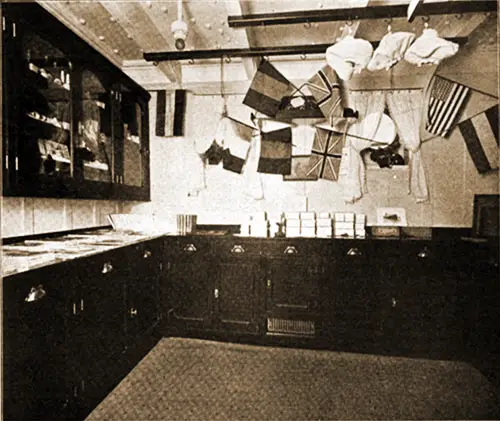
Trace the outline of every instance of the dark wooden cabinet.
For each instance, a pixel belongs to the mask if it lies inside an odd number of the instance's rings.
[[[180,331],[189,330],[236,333],[255,333],[259,331],[260,306],[259,301],[259,283],[262,279],[261,271],[260,250],[256,243],[227,239],[189,236],[185,237],[166,238],[165,248],[167,271],[164,280],[166,284],[164,302],[166,306],[164,310],[168,316],[169,330],[176,329]]]
[[[193,237],[167,237],[164,247],[165,255],[166,275],[164,279],[163,298],[163,311],[168,320],[169,328],[186,329],[201,329],[206,328],[211,324],[212,292],[212,281],[214,277],[213,272],[210,243],[210,239]]]
[[[459,277],[452,264],[453,258],[453,248],[437,242],[408,241],[406,242],[386,242],[380,244],[380,251],[385,260],[381,273],[384,283],[386,309],[384,322],[385,346],[387,350],[402,353],[406,355],[445,357],[460,356],[462,335],[457,315],[457,288]]]
[[[67,375],[68,362],[73,356],[68,347],[70,332],[70,320],[73,315],[74,291],[78,279],[71,264],[61,264],[56,272],[50,267],[43,268],[30,272],[11,276],[3,280],[3,420],[50,419],[65,419],[73,391],[71,376]]]
[[[262,251],[261,244],[257,241],[253,242],[246,239],[239,239],[227,238],[214,242],[215,280],[213,284],[213,322],[216,329],[234,333],[257,333],[262,330],[262,302],[261,298],[262,282]]]
[[[316,242],[302,239],[280,239],[270,244],[266,256],[266,300],[267,334],[314,337],[320,328],[321,321],[320,314],[320,287],[325,276],[326,264],[325,253],[329,253],[329,248],[320,239]]]
[[[150,200],[149,162],[148,93],[108,60],[66,27],[37,3],[2,3],[4,19],[2,43],[3,51],[3,143],[4,195],[15,196],[70,197],[100,199]]]
[[[4,302],[3,362],[4,374],[4,420],[53,419],[83,419],[118,383],[152,347],[156,336],[154,329],[159,320],[159,279],[162,273],[162,240],[153,240],[104,252],[8,277],[3,280]]]

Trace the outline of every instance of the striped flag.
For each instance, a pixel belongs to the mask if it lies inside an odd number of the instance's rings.
[[[428,106],[426,129],[429,133],[444,137],[448,136],[453,124],[457,119],[461,111],[470,92],[470,88],[455,82],[443,78],[436,75],[433,80]]]
[[[263,173],[289,175],[291,171],[292,139],[292,132],[290,127],[266,133],[261,132],[261,143],[260,154],[257,171]]]
[[[275,117],[279,109],[283,97],[292,93],[295,88],[272,64],[264,59],[260,64],[253,78],[250,86],[243,100],[244,104],[270,117]]]
[[[309,168],[306,173],[309,176],[315,175],[317,177],[334,181],[338,180],[340,164],[342,158],[343,138],[343,134],[324,129],[316,128],[316,133],[312,149],[312,153],[309,162]]]
[[[326,118],[333,117],[342,117],[343,115],[341,88],[339,77],[333,68],[328,65],[324,65],[315,75],[311,77],[307,83],[307,86],[312,95],[315,99],[317,104]]]
[[[498,157],[499,153],[499,121],[498,117],[499,107],[496,105],[473,117],[458,124],[459,131],[463,137],[470,155],[479,173],[485,173],[499,167]]]

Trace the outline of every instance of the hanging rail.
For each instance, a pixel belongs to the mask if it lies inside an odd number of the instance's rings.
[[[301,56],[305,54],[325,54],[326,49],[332,45],[330,44],[301,45],[287,46],[260,47],[236,49],[195,50],[154,52],[148,52],[143,54],[144,59],[149,62],[156,62],[176,60],[192,60],[201,59],[241,57],[259,57],[272,56],[295,55]],[[452,38],[445,38],[448,40],[463,45],[468,42],[468,37],[456,37]],[[379,41],[373,41],[372,44],[375,49],[378,45]]]
[[[320,22],[354,20],[379,19],[387,18],[389,16],[393,18],[407,18],[408,4],[399,4],[401,5],[374,6],[334,9],[325,9],[272,13],[233,15],[228,16],[228,27],[237,28],[255,26],[263,26]],[[474,0],[472,1],[445,1],[421,4],[415,11],[412,18],[418,15],[439,15],[490,12],[497,12],[497,0]]]

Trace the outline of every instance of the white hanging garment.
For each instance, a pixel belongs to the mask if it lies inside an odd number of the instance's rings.
[[[368,64],[367,69],[371,71],[375,71],[384,69],[388,70],[402,59],[407,50],[416,37],[415,33],[407,32],[388,32],[382,39],[379,45],[374,52],[373,56]]]
[[[362,69],[366,68],[373,54],[373,47],[369,41],[359,38],[355,38],[351,35],[347,35],[333,45],[327,48],[326,53],[326,61],[337,73],[342,80],[349,80],[352,76],[353,73],[360,73]]]
[[[425,28],[423,31],[421,36],[416,39],[406,52],[404,57],[406,61],[418,66],[421,66],[425,64],[437,65],[444,59],[455,55],[458,51],[459,45],[440,37],[435,29]]]

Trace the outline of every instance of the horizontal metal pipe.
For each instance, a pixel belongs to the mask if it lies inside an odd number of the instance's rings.
[[[319,22],[376,19],[407,17],[408,4],[400,4],[402,5],[372,6],[352,8],[307,10],[287,12],[237,15],[232,15],[228,16],[228,26],[235,28],[258,26],[263,26]],[[497,12],[497,0],[475,0],[473,1],[445,1],[423,4],[415,11],[415,15],[421,16],[455,14],[489,12]]]
[[[260,47],[236,49],[197,50],[193,50],[154,52],[146,52],[142,55],[147,62],[156,62],[176,60],[189,60],[231,57],[258,57],[292,55],[317,54],[324,54],[327,48],[333,44],[316,44],[314,45],[275,46],[271,47]],[[460,45],[464,45],[468,41],[468,37],[447,38],[447,39]],[[375,49],[378,45],[379,41],[373,41],[372,44]]]

